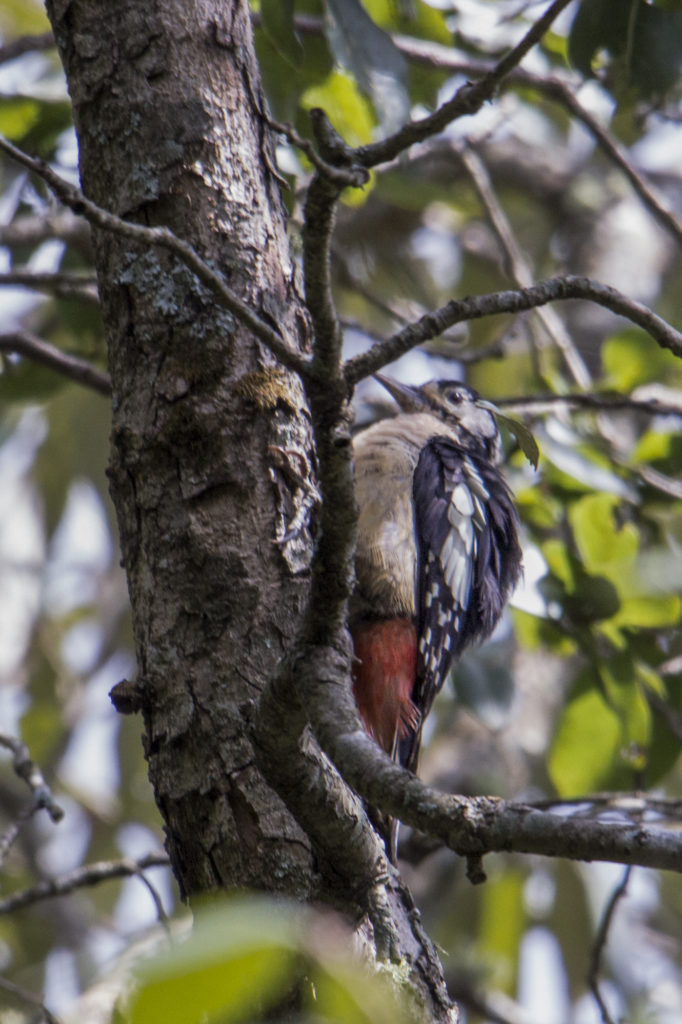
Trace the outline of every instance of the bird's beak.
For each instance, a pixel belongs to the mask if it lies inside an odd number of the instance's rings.
[[[488,411],[495,415],[499,414],[500,412],[499,408],[493,403],[483,399],[478,398],[475,403],[477,407]]]
[[[426,407],[426,403],[424,399],[418,391],[407,385],[402,384],[381,374],[375,374],[374,377],[391,395],[399,406],[402,411],[410,413],[423,411]]]

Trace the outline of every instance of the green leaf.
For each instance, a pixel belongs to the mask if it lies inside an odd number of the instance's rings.
[[[605,577],[579,572],[576,575],[574,589],[564,597],[564,608],[574,624],[583,625],[612,619],[619,611],[621,604],[615,585]]]
[[[278,52],[294,67],[298,66],[303,56],[303,48],[300,40],[295,30],[294,20],[295,0],[261,0],[261,10],[263,29]]]
[[[580,555],[587,571],[606,575],[617,584],[623,567],[633,563],[639,549],[639,534],[632,522],[619,526],[613,514],[620,503],[618,498],[613,495],[602,493],[583,497],[574,503],[569,511],[569,518]]]
[[[629,90],[636,90],[641,97],[663,96],[679,83],[682,66],[682,12],[654,6],[643,0],[583,0],[572,23],[569,36],[569,58],[587,77],[593,74],[595,60],[605,54],[611,59],[606,61],[609,74],[606,81],[618,98]]]
[[[628,328],[609,337],[602,345],[601,354],[604,373],[604,387],[627,393],[638,385],[659,379],[680,380],[680,369],[679,360],[673,354],[654,345],[646,333],[636,328]]]
[[[622,730],[622,747],[626,755],[633,748],[645,749],[649,746],[651,731],[651,710],[642,691],[642,681],[629,651],[625,650],[619,652],[607,662],[602,662],[599,667],[599,677],[608,703],[620,718]]]
[[[197,910],[192,933],[139,968],[137,989],[132,993],[126,1018],[127,1024],[248,1024],[260,1020],[281,1018],[275,1011],[280,1000],[301,997],[310,1002],[310,1020],[342,1021],[346,1024],[407,1024],[410,1005],[401,1006],[396,999],[396,988],[405,980],[400,965],[384,969],[391,982],[379,972],[370,972],[354,956],[342,925],[297,904],[253,894],[212,901]]]
[[[12,97],[4,99],[0,102],[0,133],[11,140],[18,140],[23,139],[39,118],[40,112],[40,105],[36,100]]]
[[[621,627],[642,628],[658,628],[676,626],[680,623],[680,617],[682,609],[682,602],[678,596],[672,595],[654,596],[625,598],[621,603],[620,609],[614,620],[614,624]]]
[[[352,146],[362,145],[370,142],[374,123],[370,106],[365,98],[359,91],[353,79],[341,71],[333,71],[321,85],[308,88],[301,97],[301,105],[308,110],[317,107],[323,108],[336,131]]]
[[[192,933],[186,940],[142,966],[139,972],[140,984],[133,998],[128,1017],[130,1024],[197,1024],[212,1020],[225,1024],[235,1021],[253,1019],[274,1003],[290,985],[294,977],[298,915],[293,911],[286,917],[283,910],[277,911],[271,902],[245,898],[204,910],[197,915]]]
[[[490,984],[511,994],[517,973],[518,959],[521,940],[526,923],[523,893],[526,878],[521,871],[511,869],[488,880],[482,892],[477,942],[487,961],[492,957],[492,976],[488,979]]]
[[[50,24],[45,11],[44,4],[36,0],[4,0],[0,6],[0,27],[2,28],[3,42],[9,41],[4,36],[8,37],[42,33],[50,30]]]
[[[390,36],[375,23],[358,0],[326,0],[327,8],[331,16],[328,32],[330,45],[341,66],[351,71],[358,83],[370,97],[384,129],[388,133],[395,130],[409,117],[410,101],[407,89],[407,65],[405,59],[393,42]]]
[[[533,485],[516,492],[516,503],[522,519],[532,527],[542,530],[555,528],[561,520],[564,507],[560,501],[546,490]]]
[[[570,797],[584,794],[604,788],[612,777],[622,744],[622,728],[619,716],[605,701],[594,685],[594,679],[590,672],[581,677],[577,692],[567,703],[551,748],[548,760],[549,775],[559,795],[563,797]]]
[[[541,546],[542,553],[552,574],[562,582],[567,590],[572,589],[574,582],[575,568],[565,543],[555,538],[551,538]]]
[[[512,607],[512,615],[516,637],[521,645],[528,650],[540,650],[544,648],[563,657],[568,657],[574,653],[576,649],[575,642],[561,631],[560,627],[549,620]]]
[[[495,413],[496,419],[512,433],[524,454],[532,466],[537,470],[540,456],[540,451],[534,436],[528,427],[523,423],[496,410]]]

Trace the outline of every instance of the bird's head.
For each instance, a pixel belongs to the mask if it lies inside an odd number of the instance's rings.
[[[489,458],[497,459],[501,440],[491,404],[483,400],[475,390],[456,380],[431,381],[419,387],[404,385],[377,373],[375,378],[388,390],[404,413],[430,413],[439,418],[460,435],[461,443],[466,447],[482,447]]]

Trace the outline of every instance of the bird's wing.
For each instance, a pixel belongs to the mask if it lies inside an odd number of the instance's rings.
[[[519,575],[521,554],[517,537],[517,518],[510,492],[500,474],[490,463],[446,437],[430,439],[422,451],[413,478],[414,519],[418,553],[417,608],[418,662],[416,684],[412,699],[424,720],[454,660],[468,644],[489,634],[496,624],[508,595]],[[416,765],[421,729],[404,741],[399,752],[400,762],[413,769]]]

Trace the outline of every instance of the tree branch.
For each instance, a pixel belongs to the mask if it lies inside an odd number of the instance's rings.
[[[0,977],[0,989],[3,989],[21,1001],[27,1004],[32,1008],[34,1012],[37,1010],[48,1024],[59,1024],[59,1020],[44,1004],[41,999],[29,991],[6,978]]]
[[[41,34],[23,36],[9,42],[0,47],[0,64],[4,64],[32,51],[42,51],[54,48],[55,44],[54,36],[52,32],[48,32]]]
[[[0,732],[0,745],[11,751],[13,758],[13,769],[16,775],[26,783],[33,795],[34,804],[37,809],[45,809],[54,823],[61,821],[64,816],[64,811],[53,798],[51,790],[40,769],[30,757],[28,747],[16,737]]]
[[[604,949],[607,943],[608,935],[616,908],[626,894],[631,874],[631,866],[627,866],[621,881],[612,893],[604,910],[599,926],[591,956],[588,977],[589,986],[598,1005],[604,1024],[615,1024],[602,997],[599,985],[599,977]]]
[[[531,28],[516,46],[511,49],[497,64],[475,83],[468,82],[458,90],[453,97],[432,114],[416,122],[410,122],[393,135],[379,142],[358,148],[354,155],[356,161],[367,169],[392,159],[415,143],[420,142],[438,133],[459,117],[475,114],[494,94],[502,81],[520,62],[529,51],[541,38],[561,11],[570,4],[571,0],[554,0],[546,12]]]
[[[307,689],[311,721],[322,745],[347,781],[372,805],[416,828],[440,839],[455,852],[467,858],[479,858],[490,852],[515,852],[590,861],[609,861],[682,872],[682,836],[676,831],[659,830],[636,822],[601,822],[580,817],[576,820],[493,797],[465,797],[439,793],[392,762],[362,730],[344,732],[340,726],[339,707],[334,707],[324,687]]]
[[[83,193],[56,174],[50,166],[43,161],[32,157],[12,144],[9,140],[0,135],[0,150],[41,178],[62,203],[97,227],[145,244],[162,247],[171,251],[186,265],[211,292],[219,306],[229,311],[263,343],[283,365],[297,373],[304,373],[308,365],[292,344],[264,321],[228,286],[223,277],[206,263],[189,243],[175,235],[171,230],[163,226],[147,227],[129,222],[105,210],[85,197]]]
[[[111,395],[111,383],[108,374],[96,368],[86,361],[62,351],[56,347],[25,330],[20,330],[0,334],[0,352],[15,353],[47,367],[64,376],[107,396]]]
[[[29,806],[21,810],[0,839],[0,863],[1,865],[18,835],[23,824],[42,808],[46,809],[52,821],[57,824],[64,816],[64,811],[55,801],[39,767],[31,759],[26,745],[16,737],[0,733],[0,745],[11,751],[13,756],[13,769],[16,775],[27,784],[33,795],[33,801]]]
[[[36,885],[12,894],[0,901],[0,914],[6,914],[45,900],[69,894],[77,889],[96,886],[105,881],[134,876],[141,876],[142,872],[152,867],[169,866],[168,854],[163,853],[150,853],[136,860],[125,859],[114,861],[103,861],[84,866],[55,878],[42,881]]]
[[[542,415],[553,410],[558,406],[573,408],[583,408],[596,411],[629,411],[659,416],[682,416],[682,395],[680,395],[680,405],[675,405],[654,400],[637,399],[616,394],[585,393],[572,395],[563,395],[547,394],[496,399],[495,404],[501,408],[505,408],[517,414]]]
[[[616,140],[579,101],[573,84],[554,76],[542,76],[518,67],[512,70],[500,85],[503,90],[519,85],[529,87],[561,105],[578,120],[582,123],[608,158],[623,172],[642,202],[659,224],[673,236],[678,243],[682,242],[682,226],[664,200],[653,187],[633,166],[622,146]],[[462,58],[450,48],[440,44],[403,35],[393,35],[392,39],[396,47],[410,60],[428,66],[466,75],[484,76],[491,73],[495,66],[487,62]],[[306,28],[311,31],[313,26],[309,23]]]
[[[518,288],[532,287],[535,277],[514,235],[512,228],[496,195],[485,164],[473,150],[465,146],[459,150],[460,158],[473,183],[508,262],[510,275]],[[546,333],[562,354],[567,367],[575,382],[581,388],[588,388],[593,383],[589,371],[563,322],[552,308],[539,307],[535,312]]]
[[[22,215],[9,223],[0,225],[0,246],[11,246],[37,245],[48,239],[57,238],[64,241],[78,244],[82,247],[90,247],[90,230],[88,224],[80,217],[76,216],[69,210],[50,211],[39,214]]]
[[[0,286],[14,286],[50,292],[61,298],[74,298],[93,303],[98,305],[99,301],[95,275],[74,274],[65,272],[49,273],[40,273],[25,269],[16,269],[11,271],[0,273]]]
[[[265,119],[272,130],[284,136],[292,145],[301,150],[305,154],[321,176],[325,177],[328,181],[342,187],[361,188],[369,181],[369,174],[365,168],[357,166],[351,166],[350,168],[338,167],[322,158],[311,141],[299,135],[292,125],[279,123],[267,115]]]
[[[658,222],[678,243],[682,242],[682,226],[664,200],[642,174],[634,168],[622,146],[616,140],[577,99],[575,83],[553,76],[542,76],[519,67],[513,67],[498,85],[503,90],[522,85],[533,89],[562,106],[582,123],[608,158],[623,172],[644,205]],[[395,33],[391,38],[397,49],[410,60],[421,65],[464,75],[484,78],[495,70],[496,64],[464,57],[452,48],[439,43]],[[298,13],[295,18],[296,31],[320,36],[324,31],[323,19]]]
[[[590,300],[635,323],[648,333],[662,347],[668,349],[682,359],[682,334],[644,305],[628,298],[615,289],[585,277],[568,275],[551,279],[523,289],[497,292],[452,301],[425,316],[374,347],[368,352],[349,360],[345,365],[345,375],[350,386],[378,371],[416,346],[439,335],[454,324],[503,313],[519,313],[554,301],[574,299]]]

